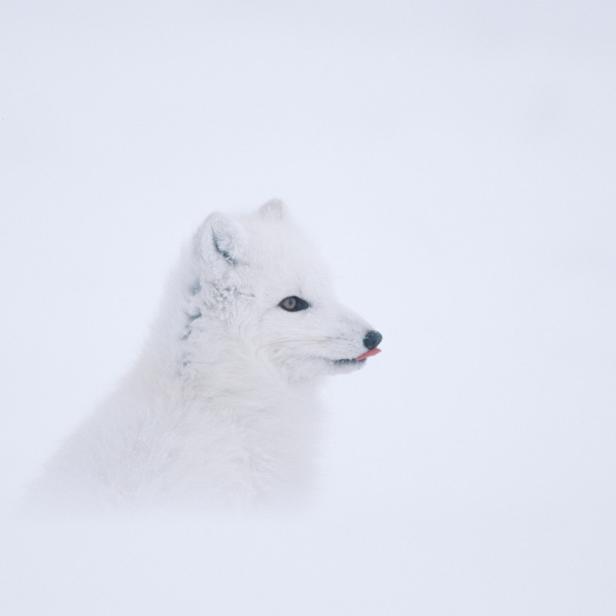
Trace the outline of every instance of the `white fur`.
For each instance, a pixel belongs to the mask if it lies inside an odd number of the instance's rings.
[[[36,485],[35,493],[61,502],[96,507],[191,504],[240,506],[299,495],[307,486],[320,414],[315,392],[320,376],[356,369],[361,364],[337,365],[333,360],[356,357],[365,351],[362,340],[370,326],[335,300],[326,274],[312,248],[290,222],[283,203],[272,200],[252,215],[234,218],[214,213],[205,220],[184,252],[178,268],[170,280],[159,317],[137,364],[95,414],[71,437],[49,465],[45,476]],[[288,313],[277,305],[283,298],[296,295],[311,303],[309,310]]]

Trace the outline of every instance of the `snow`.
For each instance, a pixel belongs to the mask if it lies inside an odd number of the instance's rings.
[[[0,304],[0,427],[2,528],[0,538],[0,611],[4,614],[233,614],[612,615],[616,610],[615,586],[616,344],[615,140],[614,7],[608,2],[410,3],[394,2],[239,3],[3,3],[0,12],[0,271],[4,287]],[[25,521],[13,510],[23,487],[53,451],[131,364],[148,332],[167,275],[184,240],[209,212],[248,210],[275,195],[282,198],[334,267],[340,297],[384,333],[383,352],[359,373],[329,381],[319,493],[308,511],[257,515],[251,519],[133,517],[102,521]]]

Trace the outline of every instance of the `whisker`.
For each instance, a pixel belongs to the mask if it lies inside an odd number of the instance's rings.
[[[289,344],[320,344],[328,342],[347,341],[347,338],[340,336],[321,336],[317,337],[308,337],[286,338],[278,338],[268,342],[261,346],[271,346]]]

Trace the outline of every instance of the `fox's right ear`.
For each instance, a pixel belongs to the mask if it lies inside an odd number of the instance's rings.
[[[284,220],[287,216],[287,206],[282,200],[274,198],[270,200],[262,205],[259,209],[258,212],[261,217],[267,220]]]
[[[196,237],[196,248],[202,259],[218,269],[221,264],[226,267],[236,265],[242,258],[244,253],[245,241],[244,231],[240,224],[221,213],[216,212],[209,215],[198,230]]]

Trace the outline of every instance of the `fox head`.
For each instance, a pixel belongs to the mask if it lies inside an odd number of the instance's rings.
[[[221,340],[228,339],[245,345],[276,368],[288,380],[301,381],[322,375],[342,373],[356,370],[365,364],[366,358],[379,352],[378,346],[382,337],[362,318],[338,302],[334,294],[327,271],[310,245],[289,219],[286,207],[281,201],[270,201],[253,214],[240,217],[231,217],[218,213],[209,215],[194,236],[191,251],[192,269],[184,291],[188,307],[186,311],[187,325],[182,336],[189,339],[193,327],[206,328]]]

